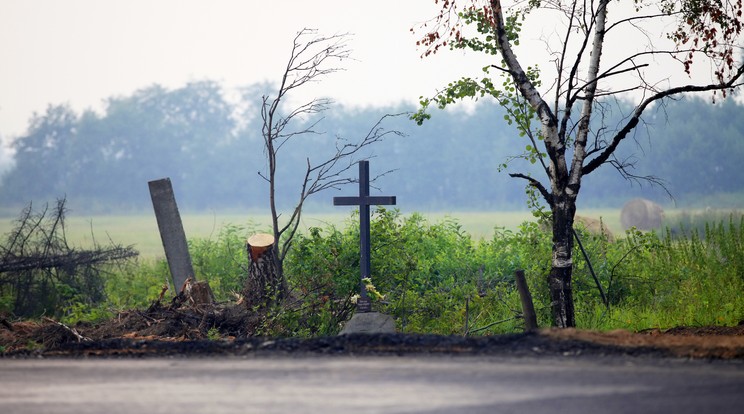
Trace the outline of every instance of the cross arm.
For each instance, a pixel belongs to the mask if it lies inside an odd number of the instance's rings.
[[[336,206],[347,206],[354,205],[358,206],[365,205],[396,205],[396,196],[369,196],[365,197],[351,196],[347,196],[345,197],[333,197],[333,204]]]

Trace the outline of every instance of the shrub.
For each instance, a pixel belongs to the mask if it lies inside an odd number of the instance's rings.
[[[189,240],[189,250],[197,280],[207,280],[217,300],[221,301],[235,299],[235,294],[241,292],[248,270],[249,263],[246,248],[246,239],[250,228],[236,225],[226,225],[220,231],[216,240],[198,238]]]
[[[510,270],[481,260],[489,256],[476,248],[470,237],[455,220],[447,219],[433,225],[417,213],[403,218],[398,211],[379,208],[373,215],[371,221],[371,250],[372,280],[374,287],[386,297],[374,303],[374,307],[395,317],[399,328],[405,332],[423,332],[447,334],[464,332],[466,302],[473,301],[474,319],[487,325],[486,316],[503,319],[505,309],[498,300],[491,306],[480,298],[496,291],[503,296],[509,296],[513,290],[508,274]],[[305,325],[299,330],[307,334],[335,334],[353,310],[352,297],[359,292],[359,231],[356,223],[350,223],[344,231],[331,227],[324,230],[317,228],[311,229],[309,234],[298,237],[285,265],[285,270],[296,297],[309,315],[295,318],[297,322]]]

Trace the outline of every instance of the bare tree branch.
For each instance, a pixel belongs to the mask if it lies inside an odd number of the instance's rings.
[[[610,156],[616,149],[619,144],[637,125],[643,113],[649,105],[664,98],[678,94],[719,90],[725,90],[736,86],[738,81],[744,74],[744,65],[742,64],[729,80],[729,81],[723,84],[693,85],[687,85],[673,88],[657,93],[643,101],[640,105],[637,106],[632,116],[624,126],[620,129],[611,142],[600,155],[593,159],[582,168],[582,175],[588,175],[608,160]]]
[[[291,247],[301,222],[303,208],[307,199],[313,195],[328,189],[356,181],[344,175],[360,158],[362,150],[381,141],[389,135],[403,135],[397,131],[388,131],[381,126],[384,120],[401,114],[382,116],[368,133],[358,141],[347,141],[337,136],[335,149],[322,161],[306,159],[306,166],[295,205],[291,209],[291,214],[280,223],[281,216],[276,196],[278,156],[284,148],[290,146],[293,140],[308,135],[326,135],[318,128],[325,119],[323,115],[333,104],[332,99],[318,98],[289,109],[284,108],[284,99],[295,90],[313,82],[319,82],[326,76],[345,69],[340,66],[345,60],[350,59],[351,52],[348,46],[349,34],[338,34],[330,36],[319,36],[316,30],[303,29],[295,36],[290,55],[276,93],[262,98],[261,118],[265,152],[268,163],[268,171],[258,173],[269,185],[269,200],[275,244],[273,248],[279,277],[283,278],[283,262]]]
[[[530,186],[532,186],[537,189],[549,205],[552,206],[553,204],[553,197],[543,185],[537,180],[532,177],[526,175],[521,173],[510,173],[509,176],[513,178],[519,178],[524,179],[528,181]]]
[[[109,246],[99,246],[96,242],[91,249],[78,249],[72,247],[67,243],[65,225],[66,199],[58,199],[55,208],[50,210],[47,204],[41,211],[34,211],[31,204],[24,208],[16,222],[16,226],[7,239],[7,243],[0,247],[2,258],[0,262],[0,292],[10,293],[13,300],[13,312],[19,316],[38,316],[45,311],[59,312],[67,305],[64,301],[66,295],[58,292],[56,287],[62,285],[76,294],[77,300],[93,303],[106,299],[100,274],[104,272],[102,265],[114,263],[137,256],[138,252],[131,247],[123,247],[113,243]]]
[[[665,13],[647,14],[649,15],[632,16],[628,18],[619,20],[609,25],[609,26],[606,30],[607,33],[616,27],[626,23],[631,23],[640,20],[648,20],[665,17],[668,17],[674,14],[679,14],[679,12],[671,14]]]

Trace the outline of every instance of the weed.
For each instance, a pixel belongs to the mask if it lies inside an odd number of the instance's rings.
[[[210,340],[214,341],[219,340],[221,339],[221,335],[220,330],[215,327],[213,327],[208,330],[207,334],[207,338]]]

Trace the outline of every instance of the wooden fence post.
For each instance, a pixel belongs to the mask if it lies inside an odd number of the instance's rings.
[[[518,268],[515,273],[516,285],[521,300],[523,313],[523,317],[525,321],[525,327],[526,331],[536,330],[538,327],[533,303],[530,291],[526,282],[524,271]]]

